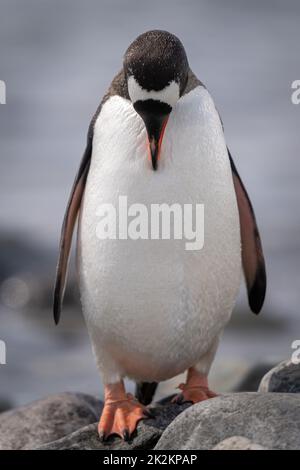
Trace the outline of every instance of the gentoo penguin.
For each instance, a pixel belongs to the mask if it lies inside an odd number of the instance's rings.
[[[77,252],[80,290],[82,307],[97,364],[104,383],[105,401],[98,428],[100,437],[104,440],[114,433],[126,440],[132,436],[139,420],[150,416],[144,402],[152,397],[142,397],[147,385],[139,386],[139,401],[125,390],[123,379],[127,376],[140,384],[149,383],[153,393],[155,384],[187,371],[187,377],[174,401],[195,403],[216,396],[208,387],[208,374],[223,330],[230,318],[239,289],[242,266],[245,274],[250,307],[256,315],[262,309],[266,288],[266,274],[261,242],[252,206],[226,145],[221,121],[209,92],[189,67],[185,49],[177,37],[165,31],[153,30],[140,35],[126,50],[122,69],[113,80],[90,124],[85,151],[71,193],[63,223],[54,299],[54,319],[59,321],[66,280],[68,260],[74,226],[79,213]],[[149,208],[153,204],[203,204],[205,237],[202,250],[185,250],[184,240],[136,237],[98,237],[99,208],[106,204],[116,208],[120,196],[126,196],[130,205],[141,204]]]

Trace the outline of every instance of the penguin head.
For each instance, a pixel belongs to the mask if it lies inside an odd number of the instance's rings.
[[[177,37],[165,31],[153,30],[138,36],[125,53],[123,66],[128,88],[128,94],[135,110],[144,121],[148,136],[151,159],[153,169],[157,170],[157,163],[164,130],[171,112],[176,103],[184,91],[187,82],[189,67],[187,57],[183,45]]]

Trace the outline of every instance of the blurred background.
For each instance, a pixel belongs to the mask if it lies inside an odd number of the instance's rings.
[[[300,3],[296,0],[241,1],[237,0],[163,0],[0,0],[0,79],[7,83],[7,104],[0,106],[0,337],[7,344],[7,365],[0,365],[0,409],[25,403],[51,393],[74,390],[102,395],[102,388],[80,311],[74,263],[71,267],[64,311],[59,326],[54,326],[51,309],[52,293],[60,229],[68,195],[83,151],[89,121],[115,73],[120,69],[124,50],[137,35],[149,29],[165,29],[176,34],[183,42],[192,68],[209,89],[224,121],[227,142],[253,202],[263,242],[268,272],[268,294],[263,312],[257,317],[250,313],[244,286],[230,324],[225,333],[212,372],[212,386],[220,392],[236,388],[251,366],[262,367],[290,357],[292,340],[300,339],[299,315],[300,293],[300,184],[299,133],[300,107],[291,103],[291,82],[300,78],[299,57],[300,33]],[[160,395],[172,390],[174,382],[161,385]]]

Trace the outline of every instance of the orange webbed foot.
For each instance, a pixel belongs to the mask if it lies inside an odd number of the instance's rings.
[[[182,392],[175,396],[172,400],[172,402],[178,404],[182,404],[187,402],[191,402],[194,404],[198,402],[206,400],[210,398],[214,398],[218,395],[212,391],[208,388],[197,386],[199,387],[189,387],[185,384],[180,384],[178,388],[179,388],[183,391]]]
[[[208,386],[207,377],[201,374],[193,368],[190,368],[188,372],[187,380],[186,384],[180,384],[178,388],[183,391],[177,395],[173,398],[172,402],[178,404],[182,404],[187,402],[196,403],[212,398],[217,397],[217,394],[210,390]]]
[[[105,403],[99,423],[98,427],[98,431],[101,441],[106,441],[111,435],[117,435],[126,441],[129,440],[136,429],[138,422],[143,419],[151,417],[150,413],[145,406],[141,405],[131,394],[126,394],[125,391],[121,390],[121,394],[116,392],[116,386],[119,386],[118,392],[120,392],[120,384],[115,384],[112,386],[107,386],[106,389],[106,394],[110,396],[105,399]],[[110,389],[107,394],[107,387],[109,387]],[[115,389],[111,390],[111,387]],[[123,383],[122,388],[124,389]]]

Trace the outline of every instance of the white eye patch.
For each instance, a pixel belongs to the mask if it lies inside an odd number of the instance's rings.
[[[134,103],[138,101],[143,101],[151,99],[160,101],[166,103],[172,107],[175,105],[178,100],[180,95],[179,86],[174,80],[161,90],[157,91],[152,90],[150,91],[143,89],[135,79],[132,74],[128,79],[128,91],[131,101]]]

